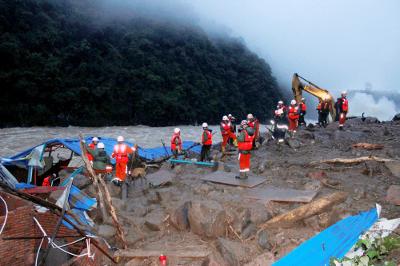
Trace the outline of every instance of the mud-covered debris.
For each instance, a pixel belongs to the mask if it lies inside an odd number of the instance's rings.
[[[165,213],[161,210],[154,210],[145,216],[145,220],[144,225],[149,229],[152,231],[160,231],[162,228],[164,221],[164,220],[166,217]]]
[[[255,259],[248,263],[244,264],[244,266],[271,266],[275,261],[274,255],[272,253],[268,252],[266,252],[256,257]]]
[[[147,195],[147,200],[149,204],[159,204],[162,200],[160,193],[157,191],[150,191]]]
[[[300,148],[301,146],[301,144],[299,140],[298,139],[290,138],[291,139],[287,139],[287,143],[291,148],[296,150]]]
[[[170,221],[173,226],[177,229],[181,231],[188,230],[190,225],[188,215],[189,209],[191,202],[186,202],[170,213]]]
[[[238,242],[233,241],[222,238],[218,238],[216,245],[217,249],[220,253],[224,259],[227,264],[233,266],[237,266],[241,265],[241,258],[245,257],[246,256],[245,252],[246,252],[242,244]]]
[[[391,203],[396,205],[400,205],[400,185],[391,185],[388,190],[387,192],[386,201],[390,202]]]
[[[112,226],[105,224],[103,224],[98,227],[98,235],[102,236],[103,237],[108,238],[113,237],[116,233],[116,229]]]
[[[391,162],[385,162],[385,166],[389,169],[393,176],[398,177],[400,178],[400,162],[398,161],[393,161]]]
[[[188,213],[189,222],[190,226],[192,232],[202,237],[211,238],[215,238],[224,235],[226,228],[227,215],[221,204],[215,201],[203,200],[205,201],[193,201],[189,208]]]
[[[259,246],[260,247],[265,250],[266,249],[270,249],[271,247],[268,231],[265,229],[264,229],[259,232],[258,233],[256,239],[257,239],[257,243]]]

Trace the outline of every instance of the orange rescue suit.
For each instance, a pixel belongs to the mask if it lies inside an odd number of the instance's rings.
[[[127,164],[129,160],[128,156],[134,152],[134,149],[133,149],[126,144],[124,143],[119,143],[114,146],[114,150],[111,157],[116,159],[116,177],[122,181],[125,181],[127,172]]]
[[[236,136],[232,131],[232,126],[231,122],[225,123],[226,122],[221,122],[220,127],[223,140],[222,144],[222,148],[225,148],[228,142],[229,138],[231,138],[234,140],[236,140]]]
[[[174,133],[171,139],[171,150],[173,151],[180,150],[181,152],[182,148],[182,142],[181,138],[180,133]]]
[[[245,128],[240,134],[244,134],[244,142],[243,139],[239,138],[238,144],[239,154],[239,162],[240,172],[249,172],[250,170],[250,161],[251,155],[250,151],[252,150],[253,146],[253,142],[255,135],[250,136],[247,131]]]
[[[205,145],[212,145],[212,135],[211,130],[210,132],[207,128],[206,131],[205,129],[202,135],[202,144]]]
[[[339,126],[343,126],[346,120],[346,116],[348,111],[349,106],[348,105],[348,100],[346,98],[342,97],[341,100],[341,112],[339,118]]]
[[[93,142],[89,144],[88,147],[89,149],[94,150],[95,150],[96,146]],[[94,160],[93,156],[89,153],[87,153],[87,157],[90,162],[92,162]]]
[[[291,106],[290,105],[288,114],[289,126],[289,131],[295,131],[297,128],[298,118],[299,120],[298,106]]]

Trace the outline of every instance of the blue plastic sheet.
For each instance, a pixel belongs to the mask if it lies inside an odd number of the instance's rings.
[[[80,147],[79,139],[63,139],[60,138],[56,139],[51,139],[45,142],[24,151],[20,153],[9,158],[5,158],[3,161],[3,165],[23,164],[27,165],[28,160],[24,160],[35,148],[41,145],[45,144],[46,146],[50,146],[54,145],[61,144],[72,151],[78,155],[82,154]],[[157,159],[171,155],[170,146],[160,147],[145,149],[139,147],[138,151],[139,157],[148,160],[153,160]],[[108,155],[112,154],[114,146],[117,142],[116,139],[99,137],[100,142],[105,143],[105,149]],[[182,143],[183,149],[187,149],[195,143],[191,141],[185,141]],[[191,148],[191,152],[200,153],[201,148],[200,146],[196,146]],[[92,138],[92,137],[85,138],[86,143],[90,143]],[[124,142],[131,146],[135,145],[130,142]]]
[[[333,257],[342,259],[345,255],[358,240],[361,234],[368,230],[378,219],[377,209],[374,208],[369,211],[363,212],[357,215],[348,217],[340,221],[326,229],[317,235],[308,240],[299,246],[290,253],[272,265],[274,266],[329,266],[330,259]]]

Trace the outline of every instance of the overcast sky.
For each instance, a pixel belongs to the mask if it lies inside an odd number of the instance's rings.
[[[269,62],[275,75],[283,86],[290,88],[291,75],[297,72],[320,86],[336,92],[346,89],[364,89],[367,82],[372,83],[372,90],[383,90],[400,91],[400,0],[244,0],[187,0],[207,27],[226,26],[233,36],[242,37],[246,44],[254,51]]]

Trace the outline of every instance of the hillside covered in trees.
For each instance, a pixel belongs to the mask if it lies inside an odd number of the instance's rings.
[[[0,84],[2,91],[0,102],[0,126],[71,125],[93,126],[146,124],[154,126],[208,122],[217,123],[223,114],[231,113],[241,118],[248,112],[252,112],[262,119],[269,117],[276,101],[282,96],[268,64],[246,48],[241,41],[231,38],[210,36],[193,23],[184,23],[162,19],[156,19],[136,14],[127,19],[104,17],[96,11],[95,1],[83,0],[73,2],[66,0],[0,0]]]

